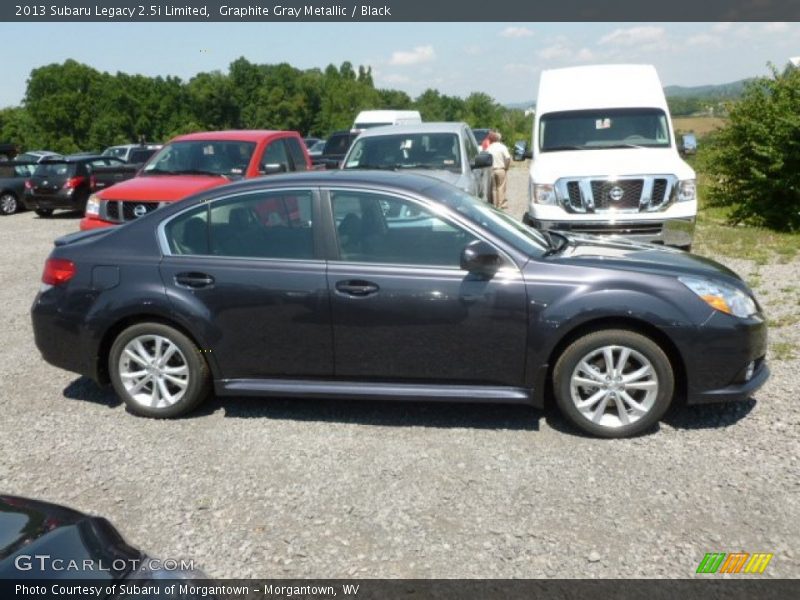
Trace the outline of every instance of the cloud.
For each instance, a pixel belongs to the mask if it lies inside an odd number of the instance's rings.
[[[414,65],[432,61],[435,57],[435,52],[433,46],[428,45],[424,46],[418,46],[410,51],[395,51],[392,54],[388,64],[397,66]]]
[[[411,80],[410,78],[404,75],[398,74],[386,74],[379,77],[380,81],[387,84],[408,84]]]
[[[523,27],[515,27],[511,26],[506,28],[500,32],[501,37],[512,38],[518,38],[529,37],[533,36],[533,31],[527,28]]]
[[[636,26],[628,28],[619,28],[604,36],[599,41],[600,45],[627,46],[644,46],[651,47],[663,44],[666,38],[666,32],[663,27],[649,26]]]
[[[732,22],[720,22],[715,24],[711,27],[712,32],[718,33],[722,33],[727,31],[732,28],[733,24]]]
[[[567,59],[572,55],[572,51],[568,47],[561,43],[557,43],[541,49],[536,53],[538,57],[544,60],[554,60]]]
[[[538,69],[534,66],[528,63],[510,63],[504,65],[502,70],[506,73],[510,75],[529,75],[535,73]]]
[[[769,33],[780,33],[788,31],[789,25],[785,22],[772,22],[770,23],[765,23],[762,27],[763,31]]]
[[[582,61],[591,61],[595,59],[594,53],[589,49],[584,47],[579,50],[576,56],[577,60]]]
[[[484,50],[481,46],[476,44],[472,44],[467,46],[463,48],[464,53],[470,56],[476,56],[482,54]]]
[[[688,46],[710,47],[709,46],[717,47],[721,45],[721,37],[707,33],[700,33],[690,37],[685,41]]]

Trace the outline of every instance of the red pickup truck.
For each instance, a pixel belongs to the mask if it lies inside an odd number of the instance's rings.
[[[91,196],[87,204],[85,217],[80,221],[80,229],[85,230],[120,224],[147,214],[165,203],[176,202],[192,194],[236,180],[284,172],[310,170],[312,166],[305,145],[296,131],[243,130],[195,133],[174,138],[147,162],[134,178],[115,184]]]

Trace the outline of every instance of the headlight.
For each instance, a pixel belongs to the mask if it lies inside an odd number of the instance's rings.
[[[100,208],[100,200],[98,196],[92,194],[87,201],[85,213],[86,215],[99,216]]]
[[[677,194],[677,202],[684,202],[696,200],[696,183],[695,179],[689,179],[685,180],[678,181]]]
[[[556,204],[556,197],[553,185],[547,184],[533,184],[532,197],[533,202],[537,204],[547,204],[551,205]]]
[[[711,307],[722,312],[741,318],[749,317],[757,312],[756,304],[752,298],[737,288],[715,281],[692,277],[679,277],[678,279]]]

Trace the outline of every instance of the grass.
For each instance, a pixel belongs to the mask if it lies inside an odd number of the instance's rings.
[[[787,360],[792,360],[797,357],[796,353],[799,347],[795,344],[790,342],[774,342],[771,346],[772,359],[780,361]]]
[[[702,184],[700,188],[701,202],[698,212],[695,252],[713,257],[715,254],[752,260],[760,266],[774,260],[781,263],[789,263],[800,253],[800,233],[782,233],[763,228],[740,225],[730,225],[727,221],[728,209],[724,207],[709,207],[702,202]]]
[[[800,323],[800,314],[788,314],[773,319],[769,319],[768,324],[771,327],[779,328],[784,327],[789,327],[798,323]]]
[[[715,117],[677,117],[673,118],[674,131],[685,132],[694,132],[698,137],[702,137],[713,131],[722,127],[726,124],[727,120],[723,118]]]

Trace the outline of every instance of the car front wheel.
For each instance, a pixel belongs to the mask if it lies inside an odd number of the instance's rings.
[[[109,355],[109,372],[114,389],[134,414],[156,418],[172,418],[188,413],[209,396],[211,387],[208,365],[198,348],[187,336],[173,328],[160,323],[140,323],[125,330],[116,338]]]
[[[651,339],[633,331],[614,329],[593,332],[578,339],[568,346],[557,361],[553,374],[555,396],[560,409],[569,420],[583,431],[597,436],[611,438],[627,437],[643,432],[657,423],[670,405],[674,390],[674,376],[670,361],[660,346]]]

